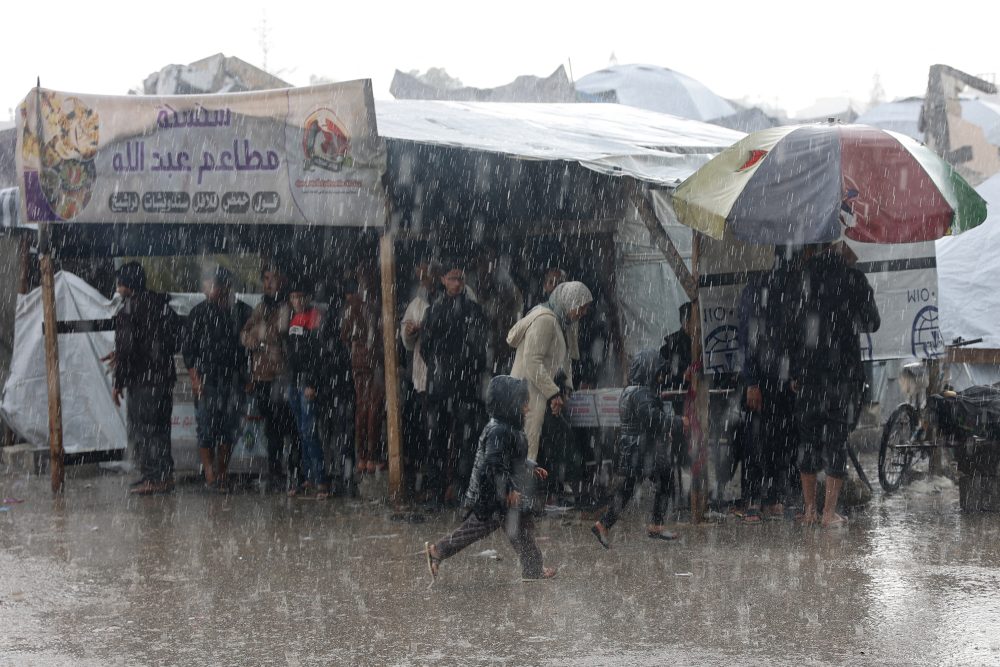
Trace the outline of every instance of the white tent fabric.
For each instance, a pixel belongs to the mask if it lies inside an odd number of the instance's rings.
[[[908,98],[878,105],[861,114],[855,121],[859,124],[863,124],[904,134],[918,141],[923,142],[924,138],[923,132],[919,130],[919,118],[923,102],[923,98]]]
[[[918,141],[924,142],[924,134],[919,128],[919,120],[924,98],[908,98],[877,105],[859,116],[856,122],[908,135]],[[962,119],[981,127],[987,142],[1000,146],[1000,98],[994,97],[961,98]]]
[[[936,242],[939,293],[940,325],[945,342],[959,336],[968,339],[983,337],[983,342],[975,347],[1000,348],[1000,247],[1000,174],[996,174],[976,188],[988,204],[988,218],[980,226],[954,237],[946,237]]]
[[[379,134],[385,138],[504,154],[523,159],[572,161],[604,174],[625,175],[658,185],[673,185],[689,175],[714,155],[744,137],[744,133],[696,121],[614,104],[534,104],[400,100],[378,100],[376,110]]]
[[[728,101],[717,95],[697,80],[678,72],[660,66],[639,64],[614,65],[584,76],[575,83],[577,91],[585,94],[605,97],[614,92],[614,99],[620,104],[701,121],[706,121],[733,114],[737,111]]]
[[[68,453],[122,449],[126,441],[124,408],[115,408],[111,398],[111,378],[100,358],[114,349],[114,332],[59,335],[60,376],[63,412],[64,449]],[[37,289],[18,297],[15,318],[15,340],[10,373],[3,391],[0,413],[8,424],[27,442],[41,448],[48,447],[47,383],[42,322],[41,289]],[[118,309],[118,302],[109,300],[76,275],[63,271],[55,275],[56,309],[61,320],[97,320],[111,318]]]

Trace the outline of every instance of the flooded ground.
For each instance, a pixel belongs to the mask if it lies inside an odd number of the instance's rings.
[[[1000,516],[960,514],[956,489],[928,484],[874,503],[845,530],[802,529],[790,522],[681,526],[679,543],[653,542],[643,535],[643,516],[634,506],[615,530],[612,550],[602,550],[587,531],[592,518],[575,513],[539,520],[539,541],[548,563],[561,567],[557,581],[524,585],[509,547],[498,534],[444,563],[438,583],[430,589],[421,552],[423,543],[456,525],[453,513],[437,514],[421,524],[396,521],[386,507],[342,498],[321,502],[247,493],[225,497],[205,494],[192,484],[167,497],[135,498],[127,496],[127,479],[120,475],[76,472],[63,498],[52,499],[46,478],[0,477],[0,495],[25,501],[3,505],[0,522],[0,665],[419,665],[432,664],[505,665],[822,664],[1000,664]]]

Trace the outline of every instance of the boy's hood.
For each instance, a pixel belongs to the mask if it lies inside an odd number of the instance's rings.
[[[630,365],[628,375],[628,384],[648,387],[652,387],[656,381],[657,374],[664,371],[666,367],[666,360],[660,355],[659,350],[650,349],[641,351],[635,355]]]
[[[491,379],[487,390],[486,401],[486,408],[489,415],[519,428],[523,425],[524,416],[521,407],[528,402],[528,385],[527,381],[506,375],[498,375]]]

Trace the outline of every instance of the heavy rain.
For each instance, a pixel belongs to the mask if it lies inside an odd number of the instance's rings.
[[[709,11],[627,3],[604,19],[519,10],[487,27],[449,16],[430,21],[407,8],[343,11],[368,42],[344,35],[352,63],[333,76],[328,51],[290,26],[289,8],[256,1],[237,23],[256,39],[226,37],[206,19],[187,47],[150,46],[119,72],[86,73],[69,60],[61,25],[47,41],[16,34],[4,50],[20,83],[0,82],[11,111],[0,130],[0,665],[467,665],[1000,664],[1000,304],[993,289],[1000,196],[1000,99],[981,27],[970,24],[953,61],[925,60],[926,25],[845,55],[840,65],[865,81],[846,85],[809,37],[817,16],[748,19],[747,28],[781,32],[754,54],[736,48]],[[687,25],[671,52],[637,45],[672,19]],[[185,31],[177,16],[149,14],[159,33]],[[814,70],[796,87],[794,44]],[[559,36],[574,27],[584,36],[603,30],[598,46]],[[895,17],[875,9],[868,27],[889,30]],[[766,71],[774,53],[789,61],[788,77]],[[509,58],[486,57],[504,31]],[[733,79],[733,57],[756,71]],[[525,39],[509,36],[515,13]]]

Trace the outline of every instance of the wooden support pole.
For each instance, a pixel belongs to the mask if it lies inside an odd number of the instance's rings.
[[[44,246],[40,243],[40,260],[44,332],[44,341],[46,364],[48,396],[49,436],[51,483],[52,493],[62,493],[64,486],[64,459],[60,380],[56,307],[54,283],[54,271],[50,248],[46,242]],[[40,237],[47,236],[47,232],[40,231]]]
[[[691,385],[695,398],[693,416],[697,423],[690,426],[691,458],[692,462],[691,479],[691,522],[696,525],[703,520],[707,499],[707,449],[709,398],[709,388],[703,365],[702,332],[702,317],[697,292],[692,302],[691,316],[693,325],[692,340],[692,362]],[[693,230],[691,278],[698,284],[701,235]]]
[[[661,251],[673,271],[689,300],[693,302],[697,300],[697,281],[687,267],[683,259],[657,218],[654,209],[641,190],[641,185],[637,180],[630,194],[630,200],[636,208],[641,219],[649,231],[651,240]]]
[[[396,279],[394,245],[394,234],[386,229],[380,240],[380,262],[382,309],[382,326],[384,349],[384,361],[387,433],[389,464],[389,494],[391,502],[400,502],[403,497],[403,461],[401,404],[398,357],[396,339]]]

